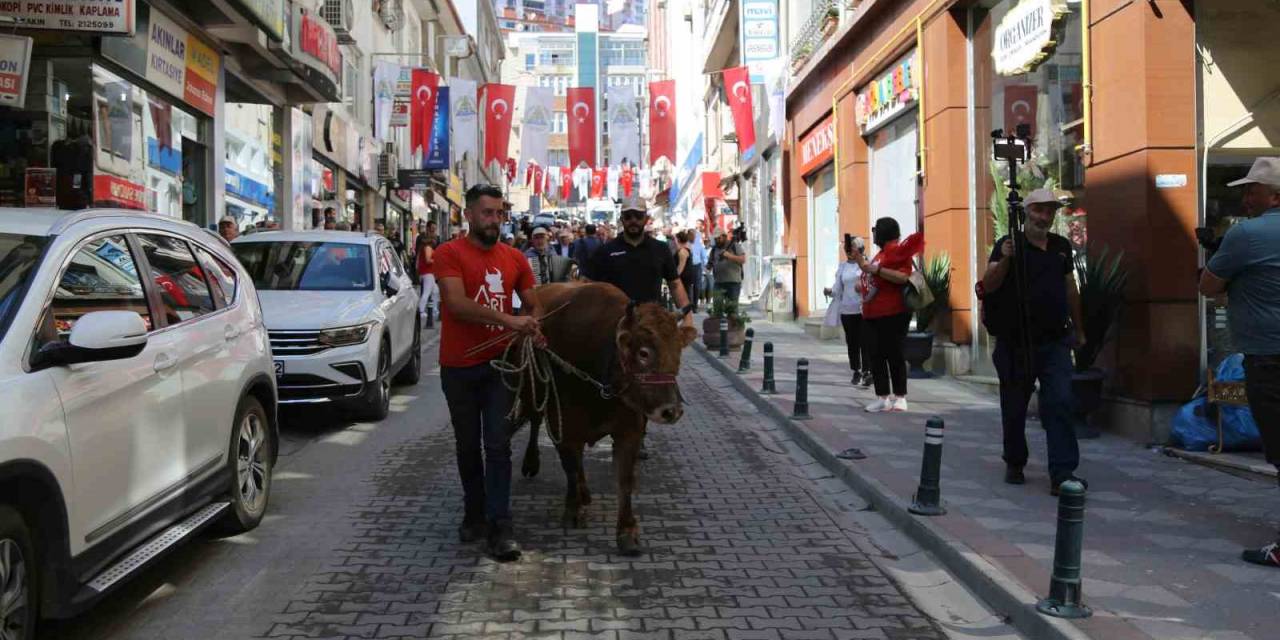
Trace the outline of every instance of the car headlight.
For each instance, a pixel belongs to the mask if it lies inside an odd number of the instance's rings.
[[[363,343],[367,340],[376,323],[370,322],[365,324],[321,330],[317,341],[322,345],[333,347],[345,346]]]

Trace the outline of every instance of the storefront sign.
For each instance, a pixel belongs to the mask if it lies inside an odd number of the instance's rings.
[[[829,115],[800,140],[801,175],[806,175],[821,167],[831,160],[833,156],[836,132],[834,119]]]
[[[24,105],[32,45],[32,39],[28,37],[9,35],[0,35],[0,106],[7,106],[21,109]]]
[[[152,9],[150,17],[146,42],[146,60],[145,75],[146,79],[175,97],[180,97],[188,104],[209,115],[213,116],[219,66],[221,62],[220,55],[159,11]]]
[[[94,189],[94,205],[142,210],[146,210],[145,195],[145,190],[142,185],[108,174],[96,174],[93,179]]]
[[[0,16],[11,18],[21,27],[66,31],[80,31],[102,33],[132,34],[134,29],[134,0],[17,0],[0,2]]]
[[[1000,21],[994,31],[992,55],[996,72],[1006,76],[1023,74],[1029,72],[1050,55],[1058,43],[1053,40],[1052,28],[1054,23],[1070,12],[1065,0],[1020,0]]]
[[[274,206],[274,197],[271,187],[228,168],[225,173],[224,185],[227,193],[235,196],[247,202],[270,209]]]
[[[274,40],[281,41],[286,37],[285,20],[285,5],[284,0],[232,0],[233,4],[237,5],[254,20],[256,24],[267,32]]]
[[[892,66],[890,70],[859,92],[856,105],[856,118],[864,136],[869,134],[898,115],[914,106],[919,96],[918,58],[914,50]]]
[[[771,63],[775,63],[779,57],[779,13],[777,0],[741,0],[740,6],[741,41],[742,61],[750,70],[750,79],[752,83],[763,84],[766,80],[766,74]]]
[[[298,7],[295,16],[295,27],[298,33],[294,40],[297,51],[303,55],[297,57],[308,66],[321,71],[335,84],[340,80],[342,71],[342,57],[334,31],[327,21],[315,13]]]
[[[448,177],[449,181],[446,193],[448,200],[452,203],[460,207],[463,205],[463,183],[461,179],[457,174],[450,172]]]
[[[57,186],[56,182],[57,170],[52,168],[26,168],[25,173],[25,207],[56,207]]]
[[[397,174],[397,183],[400,188],[418,191],[425,191],[430,189],[432,172],[424,169],[416,170],[399,170]]]

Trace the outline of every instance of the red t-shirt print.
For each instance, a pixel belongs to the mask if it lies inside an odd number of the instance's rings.
[[[436,279],[457,278],[462,281],[465,294],[472,300],[501,313],[512,314],[514,295],[534,286],[534,275],[527,259],[522,253],[510,246],[499,243],[487,249],[479,248],[464,237],[440,245],[433,255],[433,269]],[[501,355],[507,343],[503,342],[468,357],[468,350],[507,331],[501,326],[463,322],[453,317],[445,305],[441,312],[440,366],[467,367],[483,364]]]

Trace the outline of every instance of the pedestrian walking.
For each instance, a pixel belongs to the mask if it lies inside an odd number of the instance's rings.
[[[863,316],[868,328],[871,356],[871,369],[876,400],[865,407],[868,412],[907,411],[907,381],[904,343],[911,315],[905,303],[903,290],[913,269],[913,257],[921,253],[925,245],[920,231],[901,240],[898,222],[889,216],[877,219],[873,229],[873,242],[880,250],[870,262],[862,253],[855,256],[857,265],[863,272],[860,284],[863,294]]]
[[[471,542],[487,535],[489,553],[498,561],[513,561],[521,556],[520,546],[514,539],[510,502],[511,468],[511,426],[507,417],[514,398],[491,361],[502,356],[506,344],[501,342],[473,351],[505,331],[541,338],[537,318],[541,312],[533,292],[534,276],[525,256],[508,245],[499,243],[499,227],[503,214],[503,194],[496,186],[475,185],[465,194],[466,216],[470,230],[466,237],[443,244],[434,254],[434,272],[438,278],[443,302],[440,348],[441,379],[454,431],[457,463],[464,495],[464,516],[459,532],[460,541]],[[530,314],[513,315],[513,302],[517,294]]]
[[[705,235],[702,231],[705,227],[705,221],[699,220],[694,229],[690,231],[689,248],[691,252],[691,261],[693,268],[693,288],[687,292],[692,304],[694,313],[698,312],[698,305],[704,288],[703,284],[708,258],[708,253],[705,243]]]
[[[1026,213],[1024,253],[1022,260],[1024,298],[1019,302],[1013,271],[1017,259],[1015,240],[1006,235],[996,241],[981,283],[986,327],[997,338],[992,358],[999,378],[1006,484],[1024,484],[1024,469],[1029,457],[1025,431],[1027,408],[1034,386],[1039,382],[1039,415],[1046,433],[1050,493],[1057,496],[1059,485],[1068,480],[1078,480],[1087,487],[1087,482],[1074,475],[1079,463],[1078,443],[1071,417],[1074,400],[1071,387],[1072,361],[1070,347],[1084,345],[1078,289],[1075,282],[1073,252],[1069,240],[1050,231],[1060,204],[1052,190],[1038,188],[1023,200]]]
[[[664,281],[672,294],[683,319],[684,326],[692,326],[691,307],[686,291],[680,280],[675,259],[666,244],[647,235],[645,230],[650,218],[643,202],[636,197],[623,202],[620,218],[624,233],[603,245],[594,253],[587,271],[590,280],[609,283],[619,288],[635,303],[661,303],[661,289]],[[639,458],[647,461],[649,455],[642,442]]]
[[[687,293],[696,290],[696,283],[700,276],[697,265],[693,262],[690,241],[693,232],[689,230],[683,230],[675,233],[676,263],[678,277],[686,292],[686,296],[691,298],[690,305],[692,311],[696,311],[696,304]]]
[[[549,242],[550,234],[546,227],[538,226],[533,228],[529,247],[525,252],[535,276],[535,284],[539,285],[555,282],[569,282],[572,263],[569,259],[555,254]]]
[[[746,255],[737,241],[730,238],[728,233],[723,229],[717,229],[715,236],[715,246],[713,250],[712,267],[716,292],[724,296],[727,302],[738,303],[743,279],[743,266],[746,261]]]
[[[579,266],[580,270],[586,269],[594,252],[601,246],[602,242],[597,235],[597,227],[593,224],[587,224],[584,228],[584,236],[574,241],[572,247],[571,256]]]
[[[439,291],[434,273],[434,252],[436,243],[435,222],[428,222],[426,231],[418,235],[415,248],[416,260],[416,269],[421,282],[421,292],[418,311],[421,316],[430,308],[433,316],[438,315],[439,307]]]
[[[1249,405],[1262,437],[1266,460],[1280,471],[1280,157],[1257,158],[1246,176],[1227,185],[1244,187],[1242,202],[1246,214],[1252,218],[1234,225],[1226,234],[1201,275],[1200,290],[1205,296],[1228,295],[1228,323],[1233,341],[1244,354],[1245,390]],[[1242,559],[1250,563],[1280,568],[1280,536],[1274,541],[1259,548],[1243,550]]]
[[[864,335],[863,324],[861,283],[862,271],[856,259],[864,250],[866,242],[847,233],[842,246],[846,260],[837,267],[832,286],[823,291],[831,300],[824,319],[825,326],[842,326],[852,375],[851,383],[865,388],[872,384],[868,341]]]

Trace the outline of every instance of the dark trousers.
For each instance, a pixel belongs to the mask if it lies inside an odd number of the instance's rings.
[[[1039,414],[1047,436],[1048,469],[1052,479],[1075,472],[1079,462],[1078,444],[1072,421],[1074,399],[1071,386],[1072,364],[1069,347],[1064,339],[1032,345],[1031,374],[1025,373],[1028,364],[1018,345],[1007,339],[997,339],[993,360],[1000,382],[1000,398],[1003,433],[1003,458],[1007,465],[1021,468],[1026,465],[1029,456],[1025,432],[1025,423],[1028,405],[1035,382],[1039,382]]]
[[[503,524],[510,522],[511,452],[511,428],[506,417],[514,398],[501,381],[499,373],[486,363],[470,367],[441,367],[442,388],[446,398],[454,431],[457,465],[464,493],[465,521],[473,523],[487,521]]]
[[[847,349],[850,368],[854,372],[866,370],[870,367],[871,357],[868,348],[868,342],[863,334],[863,316],[859,314],[840,314],[841,321],[844,333],[844,337]]]
[[[703,277],[702,273],[704,265],[690,262],[686,265],[686,269],[692,269],[694,274],[692,281],[692,285],[686,293],[695,313],[698,311]]]
[[[880,397],[889,396],[891,389],[894,396],[905,397],[907,393],[907,368],[904,355],[904,343],[910,320],[909,312],[896,315],[876,318],[865,319],[868,331],[868,349],[871,355],[869,368],[873,376],[875,393]]]
[[[718,282],[714,284],[716,292],[721,293],[725,296],[728,302],[734,303],[738,302],[742,284],[741,282]]]
[[[1244,360],[1246,394],[1252,414],[1258,426],[1263,443],[1266,460],[1280,470],[1280,355],[1245,355]]]

